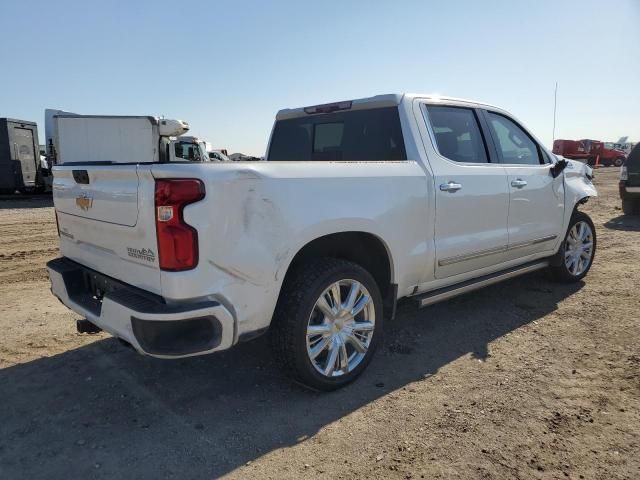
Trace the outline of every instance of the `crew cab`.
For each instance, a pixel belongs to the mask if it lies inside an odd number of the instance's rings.
[[[129,343],[141,353],[161,358],[179,358],[224,350],[268,331],[275,354],[283,368],[296,380],[318,390],[336,389],[355,379],[369,363],[382,336],[382,322],[393,318],[397,299],[410,296],[422,307],[518,275],[548,267],[561,281],[580,281],[591,268],[596,248],[596,231],[590,218],[578,207],[596,194],[590,166],[553,156],[521,123],[504,110],[484,103],[425,95],[393,94],[278,111],[264,162],[175,163],[155,161],[76,162],[55,167],[53,190],[62,257],[48,263],[52,291],[63,303],[96,326]]]

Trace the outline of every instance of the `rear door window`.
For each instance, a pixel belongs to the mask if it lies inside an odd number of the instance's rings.
[[[438,152],[443,156],[455,162],[468,163],[489,163],[485,142],[474,111],[468,108],[443,106],[426,105],[428,116],[436,141]]]
[[[276,122],[269,149],[268,160],[273,161],[367,161],[406,160],[406,153],[397,107],[386,107],[376,109],[345,111],[280,120]]]

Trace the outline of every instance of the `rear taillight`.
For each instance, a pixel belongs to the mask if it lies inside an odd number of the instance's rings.
[[[626,166],[621,166],[620,169],[620,179],[621,181],[625,181],[628,180],[628,171]]]
[[[186,205],[199,201],[205,197],[205,189],[203,183],[196,179],[156,179],[155,191],[156,230],[157,234],[159,265],[162,270],[171,271],[181,271],[195,268],[198,263],[198,238],[197,231],[185,222],[183,216],[183,210]]]

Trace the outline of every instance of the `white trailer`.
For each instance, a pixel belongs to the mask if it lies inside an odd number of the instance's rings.
[[[130,116],[82,115],[56,110],[46,110],[45,115],[46,123],[45,127],[49,163],[55,164],[93,163],[110,164],[156,163],[182,159],[175,159],[174,149],[170,147],[176,136],[186,133],[189,128],[188,123],[181,120],[166,119],[149,116]]]

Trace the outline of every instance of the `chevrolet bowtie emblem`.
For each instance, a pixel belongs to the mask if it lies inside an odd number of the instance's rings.
[[[75,202],[77,206],[81,208],[84,211],[88,211],[91,207],[92,209],[93,198],[89,195],[85,193],[84,193],[76,197],[76,198]]]

